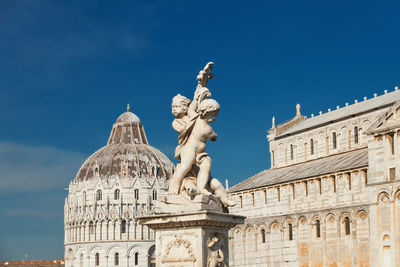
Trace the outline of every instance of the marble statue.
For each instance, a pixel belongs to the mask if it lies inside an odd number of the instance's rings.
[[[213,78],[211,71],[213,66],[213,62],[209,62],[197,77],[198,84],[192,101],[185,97],[179,94],[173,98],[171,107],[172,113],[175,117],[172,126],[178,133],[178,145],[175,150],[175,158],[180,160],[170,181],[169,190],[169,194],[176,195],[184,193],[190,196],[194,196],[199,194],[210,195],[215,194],[221,201],[225,207],[233,206],[235,203],[229,200],[226,192],[222,185],[216,178],[212,178],[210,173],[211,169],[211,159],[206,150],[206,140],[216,141],[218,136],[213,129],[210,124],[215,121],[220,110],[220,106],[216,100],[210,98],[211,94],[210,90],[206,87],[208,80]]]
[[[209,62],[197,77],[197,86],[192,100],[178,94],[172,99],[171,112],[175,117],[172,123],[172,127],[178,134],[178,144],[175,150],[175,157],[179,161],[170,179],[168,194],[161,194],[157,200],[153,200],[154,206],[154,215],[139,218],[139,223],[147,226],[156,231],[156,266],[165,267],[189,266],[194,267],[227,267],[229,260],[228,231],[239,224],[243,224],[245,217],[229,213],[228,207],[234,206],[235,202],[229,200],[227,193],[219,180],[211,176],[212,160],[206,149],[207,140],[216,141],[218,136],[211,124],[215,121],[220,110],[220,106],[217,101],[211,98],[211,93],[207,86],[208,80],[213,79],[212,69],[213,63]]]

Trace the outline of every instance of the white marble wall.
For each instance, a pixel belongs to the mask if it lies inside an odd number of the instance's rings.
[[[270,156],[271,160],[271,167],[274,168],[281,167],[306,161],[346,151],[348,151],[367,146],[368,142],[365,132],[387,108],[383,109],[349,119],[334,123],[297,134],[286,137],[277,140],[273,131],[268,135]],[[358,127],[359,132],[358,143],[355,142],[354,131],[355,127]],[[336,133],[337,144],[336,149],[333,146],[333,133]],[[314,146],[314,153],[311,155],[311,139],[313,140]],[[293,159],[291,159],[291,147],[293,147]],[[274,163],[271,159],[274,158]]]
[[[270,133],[270,152],[275,151],[275,168],[281,167],[363,147],[368,147],[368,166],[290,182],[280,183],[260,188],[231,193],[230,197],[238,202],[237,206],[230,209],[232,213],[247,216],[246,223],[237,227],[230,232],[231,266],[389,266],[400,266],[400,133],[399,120],[389,123],[390,129],[368,135],[364,131],[374,123],[387,108],[338,122],[279,140],[275,140],[274,133]],[[360,129],[358,145],[354,143],[354,125]],[[332,131],[337,133],[337,149],[332,148]],[[309,141],[312,137],[314,141],[314,155],[310,155]],[[294,149],[294,159],[290,160],[290,144]],[[293,240],[289,240],[289,226],[291,224]],[[390,138],[393,133],[394,147],[393,153]],[[390,177],[390,171],[394,167],[394,176]],[[317,235],[318,221],[320,236]],[[346,230],[346,219],[349,226]]]
[[[166,188],[161,188],[157,182],[150,186],[144,178],[139,178],[135,181],[116,177],[108,180],[102,179],[83,181],[70,184],[69,193],[65,203],[65,266],[79,266],[90,267],[95,266],[95,255],[99,252],[99,266],[114,266],[115,253],[119,253],[119,266],[135,266],[135,253],[138,253],[138,266],[149,266],[149,252],[154,244],[154,231],[138,223],[136,217],[139,216],[152,214],[153,208],[153,192],[156,191],[158,197],[162,192],[166,192]],[[101,190],[102,199],[96,200],[97,190]],[[125,232],[122,231],[121,224],[125,221]],[[138,198],[135,198],[135,188],[139,193]],[[118,198],[115,197],[115,190],[119,190]]]

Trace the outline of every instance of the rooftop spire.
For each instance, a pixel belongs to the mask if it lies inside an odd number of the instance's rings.
[[[301,115],[300,108],[300,104],[298,104],[296,105],[296,109],[297,111],[296,116],[300,116]]]
[[[128,102],[127,107],[127,112],[130,112],[130,104]]]

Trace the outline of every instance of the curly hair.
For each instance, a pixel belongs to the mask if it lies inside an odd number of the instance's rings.
[[[184,96],[183,96],[180,94],[179,94],[174,97],[173,96],[172,103],[175,104],[173,103],[177,104],[184,105],[182,106],[188,107],[191,102],[189,99]]]
[[[206,112],[217,111],[219,112],[220,108],[220,106],[216,100],[212,99],[203,99],[205,100],[201,101],[199,108],[199,110],[201,114],[205,114]]]

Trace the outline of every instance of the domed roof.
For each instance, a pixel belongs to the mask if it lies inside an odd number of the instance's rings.
[[[133,113],[129,111],[126,112],[122,114],[118,117],[117,122],[135,122],[140,123],[140,119]]]
[[[108,178],[114,176],[118,176],[124,178],[146,177],[151,178],[162,178],[169,179],[171,175],[173,165],[169,159],[161,152],[157,149],[149,145],[147,139],[143,126],[137,116],[129,111],[129,106],[128,111],[119,116],[112,129],[107,145],[101,148],[89,157],[83,164],[77,174],[75,182],[97,178]]]

